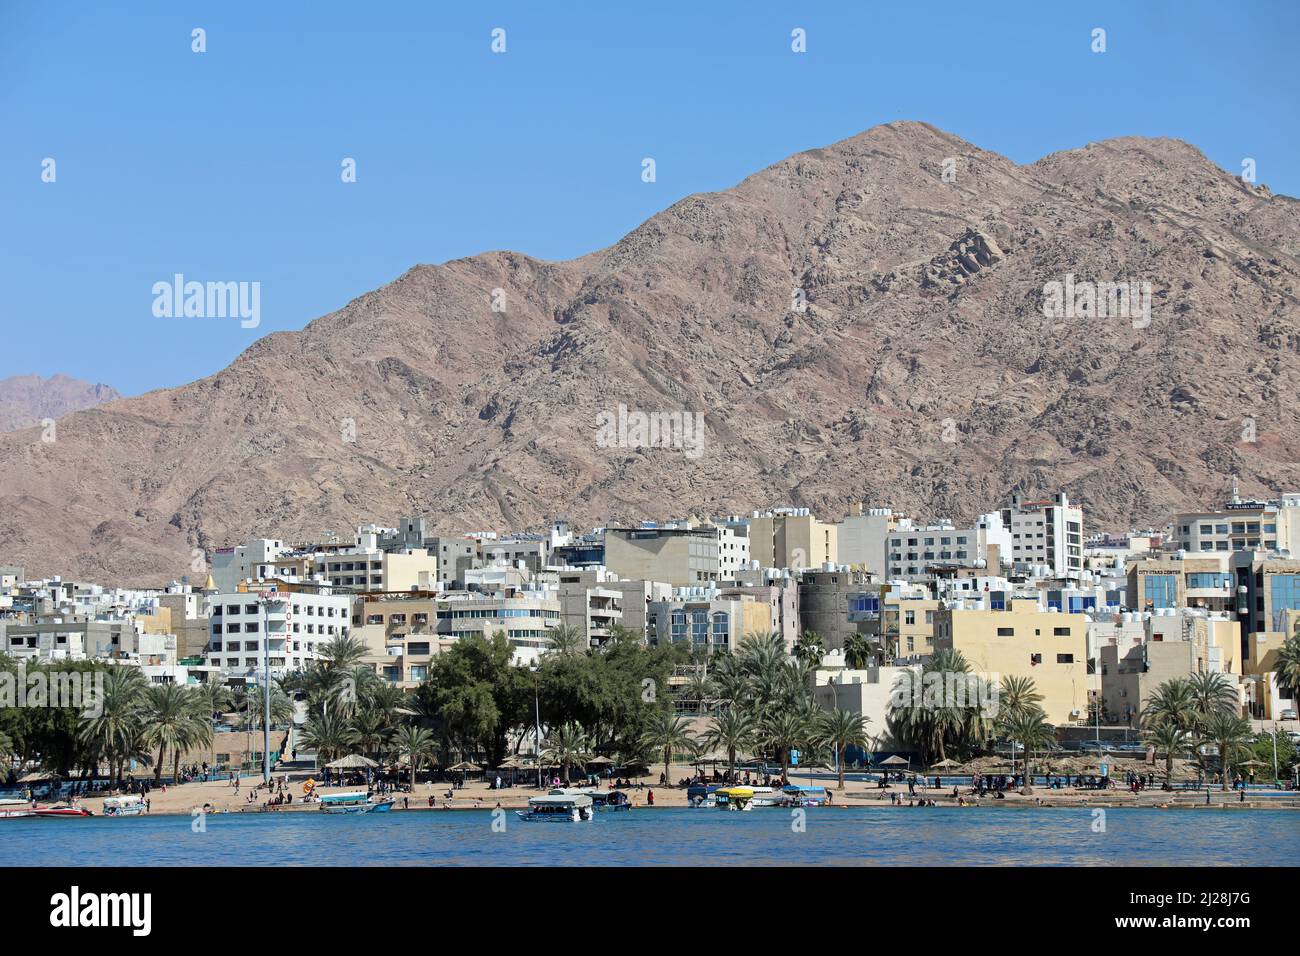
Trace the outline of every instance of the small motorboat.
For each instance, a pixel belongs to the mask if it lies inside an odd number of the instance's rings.
[[[0,798],[0,819],[7,818],[34,817],[35,813],[33,802],[21,799]]]
[[[37,805],[32,809],[36,817],[89,817],[94,815],[89,809],[71,804],[59,804],[57,805]]]
[[[139,795],[124,795],[106,798],[103,803],[103,815],[107,817],[114,817],[142,815],[146,809],[143,797]]]
[[[321,795],[320,800],[320,811],[329,814],[381,813],[390,811],[395,803],[394,798],[374,798],[365,791],[353,791],[340,793]]]
[[[751,811],[754,804],[755,793],[754,788],[742,786],[734,786],[732,787],[720,788],[714,792],[715,804],[716,809],[732,811]]]
[[[594,816],[594,807],[592,797],[582,792],[566,793],[553,793],[547,795],[530,798],[528,809],[515,811],[519,817],[530,822],[590,822]]]

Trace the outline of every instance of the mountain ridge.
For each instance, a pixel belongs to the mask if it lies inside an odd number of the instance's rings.
[[[427,514],[441,530],[535,526],[556,515],[594,524],[796,503],[835,518],[854,500],[964,519],[1015,492],[1063,489],[1086,504],[1089,524],[1163,523],[1173,508],[1208,506],[1238,473],[1247,494],[1285,491],[1300,449],[1294,394],[1300,375],[1300,324],[1295,300],[1300,263],[1300,205],[1231,176],[1183,141],[1120,137],[1019,165],[924,123],[891,123],[773,163],[726,190],[683,197],[607,247],[569,260],[546,261],[502,249],[411,269],[297,331],[265,335],[213,376],[66,417],[53,444],[0,435],[0,555],[33,571],[128,579],[176,577],[201,552],[257,534],[286,538],[414,513]],[[1041,312],[1044,284],[1067,276],[1149,281],[1155,321],[1142,331],[1121,320],[1053,321]],[[597,412],[623,402],[636,409],[705,412],[707,446],[699,462],[669,448],[600,448],[595,441]],[[505,311],[491,310],[494,288],[504,290]],[[944,159],[954,160],[955,183],[943,181]]]

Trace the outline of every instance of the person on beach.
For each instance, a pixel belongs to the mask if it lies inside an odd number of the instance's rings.
[[[654,794],[652,789],[647,791],[647,806],[654,806]]]

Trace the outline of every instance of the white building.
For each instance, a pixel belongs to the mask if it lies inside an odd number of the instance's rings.
[[[1009,529],[1011,536],[1011,558],[1017,568],[1027,569],[1046,568],[1051,575],[1059,578],[1078,579],[1083,573],[1083,514],[1080,508],[1071,504],[1063,491],[1049,499],[1029,500],[1014,494],[1010,507],[1002,509],[1002,524]]]
[[[207,664],[220,668],[227,678],[243,678],[254,682],[260,679],[266,655],[273,677],[303,669],[311,661],[317,659],[319,646],[350,632],[351,599],[345,595],[334,595],[329,585],[318,585],[305,590],[288,590],[271,581],[263,591],[217,593],[210,597],[211,636],[206,655]]]

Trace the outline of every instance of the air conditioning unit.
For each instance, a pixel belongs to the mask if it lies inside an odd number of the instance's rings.
[[[1081,717],[1082,713],[1080,709],[1076,709],[1071,711],[1069,715],[1071,719],[1077,719]]]

